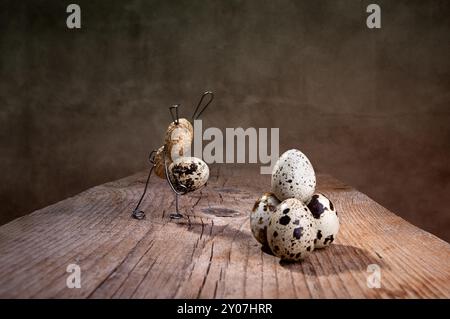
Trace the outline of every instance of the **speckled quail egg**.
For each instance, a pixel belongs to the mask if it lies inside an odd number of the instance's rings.
[[[267,245],[267,229],[271,215],[275,212],[276,208],[280,202],[273,193],[264,193],[262,197],[261,197],[256,201],[250,214],[250,224],[252,233],[256,240],[263,245]]]
[[[167,162],[168,167],[172,162],[171,158],[168,155],[166,159],[164,157],[164,146],[161,146],[157,151],[154,159],[155,165],[154,171],[157,176],[164,179],[165,177],[165,159]]]
[[[316,222],[317,232],[315,243],[315,248],[323,248],[330,245],[334,240],[339,230],[339,219],[333,203],[325,196],[322,194],[318,193],[313,195],[311,199],[307,205],[313,216]]]
[[[294,198],[290,198],[280,203],[271,217],[267,231],[267,238],[269,246],[274,254],[283,260],[296,261],[303,259],[314,250],[314,241],[317,232],[316,228],[316,224],[312,215],[307,206],[299,200]]]
[[[169,126],[166,131],[165,138],[165,144],[167,148],[169,156],[171,160],[175,160],[176,158],[185,156],[189,154],[191,148],[191,144],[193,139],[193,127],[191,123],[185,118],[180,118],[177,124],[173,121]]]
[[[314,193],[316,184],[316,179],[314,170],[308,158],[300,151],[295,149],[291,149],[282,154],[274,166],[272,172],[271,189],[278,199],[283,200],[290,198],[296,198],[303,202],[307,202]]]
[[[202,160],[198,158],[194,157],[178,157],[169,167],[169,174],[170,180],[177,191],[184,193],[194,191],[200,188],[205,185],[209,177],[209,168],[207,164]]]

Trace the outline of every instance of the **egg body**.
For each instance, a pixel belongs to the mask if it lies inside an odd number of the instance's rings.
[[[198,158],[194,157],[178,157],[169,167],[169,176],[172,183],[175,189],[180,192],[184,193],[194,191],[200,188],[205,185],[209,177],[209,168],[207,164],[202,160]]]
[[[252,233],[255,238],[259,242],[263,245],[267,245],[267,230],[270,218],[275,211],[280,201],[276,198],[274,194],[270,193],[264,193],[263,196],[256,201],[252,210],[250,214],[250,224]]]
[[[315,190],[316,182],[315,172],[308,158],[300,151],[295,149],[291,149],[282,154],[274,166],[272,172],[271,189],[278,199],[283,200],[290,198],[295,198],[303,202],[308,202]]]
[[[339,218],[333,204],[325,195],[317,193],[313,195],[307,206],[310,210],[316,222],[317,234],[316,233],[315,248],[323,248],[330,245],[334,241],[339,230]]]
[[[314,241],[317,232],[315,222],[313,217],[307,206],[299,200],[294,198],[290,198],[280,203],[270,219],[267,231],[267,239],[269,246],[274,254],[284,260],[293,261],[297,261],[302,259],[309,255],[314,249]]]
[[[172,122],[167,129],[165,135],[165,144],[167,148],[170,159],[174,160],[179,157],[187,156],[190,152],[191,146],[193,139],[193,128],[191,123],[185,118],[180,118],[178,124]]]
[[[165,179],[165,169],[164,146],[161,146],[157,151],[154,161],[155,161],[155,166],[154,170],[156,175],[161,178]],[[171,158],[167,156],[166,160],[167,162],[168,167],[172,162]]]

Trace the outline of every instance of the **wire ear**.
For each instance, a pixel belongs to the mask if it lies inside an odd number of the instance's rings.
[[[179,123],[179,113],[178,108],[180,105],[181,104],[176,104],[170,107],[169,106],[169,110],[173,121],[177,126]]]
[[[209,91],[207,91],[203,93],[198,103],[192,116],[192,121],[198,119],[201,115],[206,109],[213,100],[214,99],[214,95],[213,92]],[[209,99],[200,111],[199,109],[204,100],[206,96],[209,96]]]

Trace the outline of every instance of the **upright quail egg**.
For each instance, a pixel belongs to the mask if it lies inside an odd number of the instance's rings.
[[[334,240],[339,230],[339,219],[336,211],[333,204],[327,197],[319,193],[315,193],[312,197],[310,201],[307,205],[313,216],[316,222],[317,232],[315,243],[315,248],[322,248],[330,245]]]
[[[274,254],[284,260],[296,261],[305,258],[314,248],[314,241],[317,232],[315,222],[313,217],[307,206],[299,200],[294,198],[290,198],[280,203],[271,217],[267,231],[267,238],[269,246]]]
[[[274,166],[272,172],[271,187],[272,191],[280,200],[284,200],[288,198],[296,198],[303,202],[307,202],[314,193],[316,184],[316,179],[314,170],[308,158],[300,151],[295,149],[291,149],[282,154]]]
[[[177,124],[173,121],[169,126],[166,131],[165,138],[165,144],[167,148],[170,159],[174,160],[179,157],[186,156],[190,151],[193,138],[193,128],[191,123],[185,118],[180,118]]]
[[[250,214],[250,224],[252,233],[255,238],[259,242],[263,245],[267,245],[267,229],[271,215],[275,212],[276,208],[280,202],[273,193],[264,193],[255,203],[253,208]]]
[[[205,185],[209,177],[209,168],[207,164],[202,160],[198,158],[194,157],[178,157],[169,167],[169,177],[176,190],[183,193],[188,192],[194,191],[200,188]]]

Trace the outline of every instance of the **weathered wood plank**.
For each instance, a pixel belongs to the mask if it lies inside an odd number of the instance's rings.
[[[280,263],[277,258],[261,250],[260,246],[252,237],[249,227],[248,214],[255,200],[270,187],[270,177],[259,175],[258,168],[214,166],[207,186],[202,191],[181,197],[180,205],[190,218],[171,222],[168,216],[174,208],[174,198],[164,180],[152,178],[149,192],[143,205],[147,218],[141,222],[130,218],[131,209],[139,197],[145,182],[145,172],[90,189],[78,195],[20,218],[0,228],[0,298],[40,298],[44,297],[69,298],[435,298],[450,297],[450,245],[434,236],[408,223],[361,193],[327,175],[318,175],[318,189],[333,200],[341,218],[341,230],[335,243],[328,249],[316,251],[302,263]],[[67,264],[75,263],[81,266],[81,289],[66,288]],[[378,264],[381,268],[381,289],[367,288],[368,264]]]

